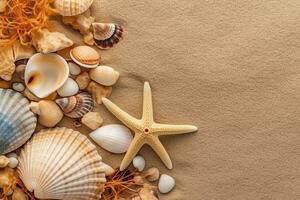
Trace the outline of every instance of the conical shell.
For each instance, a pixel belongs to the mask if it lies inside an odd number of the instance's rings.
[[[63,16],[73,16],[78,15],[86,11],[92,5],[93,1],[94,0],[55,0],[53,4],[58,13]]]
[[[25,71],[25,82],[28,89],[35,95],[40,98],[44,98],[54,92],[58,89],[64,84],[67,79],[69,75],[69,68],[67,62],[60,56],[56,54],[44,54],[38,53],[31,57],[28,62]]]
[[[39,199],[54,199],[75,200],[100,199],[101,192],[101,188],[106,181],[105,176],[105,168],[102,164],[102,158],[98,153],[94,145],[89,141],[87,137],[76,131],[65,128],[57,128],[53,129],[46,129],[34,135],[34,137],[25,145],[20,154],[18,170],[19,176],[29,191],[34,192],[35,197]]]
[[[37,122],[35,115],[30,111],[29,104],[28,100],[19,93],[9,89],[0,89],[0,154],[5,154],[15,150],[24,144],[31,136],[35,129]]]
[[[115,24],[107,23],[94,23],[92,24],[93,28],[93,31],[95,43],[98,48],[103,49],[107,49],[111,48],[121,40],[123,36],[123,27],[119,25]]]
[[[82,93],[70,97],[59,99],[56,100],[56,103],[60,106],[63,111],[65,115],[71,118],[80,118],[84,116],[87,113],[93,110],[94,106],[93,100],[90,94],[86,92],[82,92]]]

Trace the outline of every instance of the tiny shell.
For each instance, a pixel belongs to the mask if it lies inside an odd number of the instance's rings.
[[[79,88],[77,84],[73,79],[69,78],[67,80],[62,87],[57,90],[57,91],[59,95],[59,96],[64,97],[72,96],[78,93],[79,92]]]
[[[95,81],[105,86],[110,86],[114,85],[117,81],[119,77],[119,72],[118,72],[111,67],[102,65],[100,66],[98,66],[98,67],[91,70],[90,71],[90,78]]]
[[[103,49],[107,49],[111,48],[121,40],[123,36],[123,27],[119,25],[115,24],[107,23],[94,23],[92,24],[93,28],[93,31],[95,43],[98,48]]]
[[[129,129],[126,127],[122,125],[116,124],[110,124],[97,129],[90,134],[90,137],[99,145],[106,150],[113,153],[124,153],[128,150],[129,146],[133,139],[133,137]]]
[[[17,167],[19,162],[17,158],[13,157],[11,157],[9,158],[9,162],[8,166],[11,168],[16,168]]]
[[[75,96],[67,97],[68,98],[57,99],[56,102],[60,107],[63,111],[65,115],[71,118],[79,118],[83,117],[86,113],[90,112],[94,107],[94,104],[92,98],[90,94],[86,92],[82,92]]]
[[[10,160],[9,159],[8,157],[2,155],[1,157],[0,155],[0,168],[4,168],[8,165]]]
[[[94,49],[88,46],[77,46],[70,51],[70,56],[74,62],[83,67],[88,68],[94,68],[98,66],[100,62],[100,58],[101,60],[99,53]]]
[[[168,175],[164,174],[162,174],[159,181],[158,188],[160,192],[161,193],[166,194],[164,193],[169,193],[174,187],[175,186],[175,182],[174,178]]]
[[[25,86],[21,83],[13,83],[12,86],[13,89],[19,92],[21,92],[25,90]]]
[[[94,101],[98,104],[102,104],[102,98],[105,97],[107,97],[106,98],[110,96],[112,92],[112,87],[109,87],[101,85],[93,81],[91,81],[88,86],[87,91],[91,93]]]
[[[81,73],[81,74],[77,76],[76,81],[80,89],[83,90],[87,88],[91,80],[90,79],[88,72],[85,72]]]
[[[115,170],[109,165],[105,163],[102,163],[102,167],[103,167],[105,171],[105,175],[108,176],[110,176],[114,174],[115,172]]]
[[[82,123],[91,129],[94,130],[100,127],[103,123],[103,119],[100,114],[99,112],[90,112],[86,114],[85,114],[81,120]]]
[[[133,166],[137,169],[138,169],[139,172],[143,171],[143,170],[145,167],[145,160],[142,156],[138,155],[140,156],[136,156],[133,160]]]
[[[23,190],[17,187],[14,189],[14,191],[12,196],[12,200],[27,200],[29,199],[27,195],[22,191]]]
[[[80,74],[81,72],[81,71],[80,67],[76,64],[72,62],[69,62],[68,64],[70,73],[71,75],[75,75],[75,76]]]
[[[53,2],[54,7],[60,15],[65,16],[75,16],[80,14],[84,12],[89,9],[93,2],[93,0],[54,0],[54,4]]]
[[[149,168],[145,173],[145,178],[149,181],[151,182],[156,181],[159,179],[160,172],[159,172],[158,168],[152,167],[154,168]]]

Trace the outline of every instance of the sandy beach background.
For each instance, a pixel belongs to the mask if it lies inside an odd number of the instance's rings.
[[[149,81],[152,87],[154,97],[155,120],[162,123],[191,124],[200,127],[197,133],[161,138],[174,163],[174,170],[167,170],[150,148],[144,147],[141,152],[147,163],[147,167],[157,166],[163,173],[171,174],[176,180],[176,188],[169,194],[160,196],[162,200],[251,200],[255,199],[268,200],[295,200],[300,198],[300,137],[299,133],[300,121],[300,33],[300,1],[296,0],[229,1],[203,0],[155,0],[149,1],[95,0],[92,10],[98,21],[119,23],[124,25],[127,32],[125,40],[112,50],[101,52],[104,64],[112,66],[121,72],[121,79],[114,88],[111,100],[136,117],[141,117],[143,81]],[[104,161],[117,168],[124,155],[113,155],[99,149]],[[101,105],[99,109],[106,124],[119,122]],[[72,127],[70,121],[65,120],[59,125]],[[76,32],[68,32],[71,37],[76,38]],[[82,132],[88,134],[89,130],[81,127]]]

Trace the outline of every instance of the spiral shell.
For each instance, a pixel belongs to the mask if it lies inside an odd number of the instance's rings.
[[[93,28],[93,31],[95,43],[98,48],[103,49],[107,49],[111,48],[121,40],[123,36],[123,27],[119,25],[110,23],[94,23],[92,24]]]
[[[80,14],[86,11],[92,5],[93,1],[94,0],[55,0],[53,4],[58,13],[63,16],[75,16]]]
[[[21,146],[30,138],[34,131],[37,123],[37,120],[34,114],[30,111],[29,104],[28,100],[19,93],[9,89],[0,89],[0,154],[5,154],[15,150]]]
[[[18,174],[28,190],[34,193],[34,196],[39,199],[45,199],[84,200],[89,199],[93,200],[100,199],[101,192],[101,188],[106,181],[105,176],[105,167],[102,162],[102,158],[98,153],[94,145],[89,141],[87,137],[76,131],[65,128],[57,128],[53,129],[46,129],[34,135],[32,139],[27,143],[21,151],[19,158]]]
[[[77,94],[77,95],[65,98],[57,99],[56,102],[61,108],[66,116],[70,117],[71,118],[80,118],[84,116],[84,115],[92,110],[94,106],[93,100],[90,94],[86,92],[81,92],[83,93]]]

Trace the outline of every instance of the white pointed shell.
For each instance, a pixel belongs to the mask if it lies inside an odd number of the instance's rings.
[[[38,53],[31,57],[28,62],[25,71],[25,83],[28,89],[35,95],[40,98],[44,98],[54,92],[61,87],[65,83],[68,78],[69,74],[69,68],[67,62],[60,56],[56,54],[44,54]]]
[[[115,70],[111,67],[102,65],[98,66],[98,67],[91,70],[90,71],[90,78],[100,84],[106,86],[111,86],[115,84],[119,78],[119,72]]]
[[[53,129],[47,129],[43,130],[34,136],[24,147],[21,151],[19,158],[18,172],[21,179],[29,191],[34,192],[35,197],[39,199],[47,199],[84,200],[89,199],[94,200],[99,199],[101,183],[102,184],[106,182],[105,175],[105,169],[102,165],[102,158],[98,153],[94,145],[89,141],[87,137],[76,131],[65,128],[57,128]]]
[[[78,15],[86,11],[92,5],[93,1],[94,0],[55,0],[53,5],[58,12],[60,14],[63,16],[73,16]]]
[[[129,129],[126,127],[122,125],[116,124],[110,124],[112,125],[107,125],[100,128],[99,128],[91,133],[90,136],[96,143],[106,150],[113,153],[124,153],[128,150],[129,146],[133,139],[133,137]]]
[[[35,129],[37,122],[35,115],[31,112],[29,108],[29,104],[28,100],[19,93],[12,90],[6,89],[0,89],[0,154],[5,154],[15,150],[24,144],[31,136]]]

